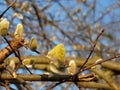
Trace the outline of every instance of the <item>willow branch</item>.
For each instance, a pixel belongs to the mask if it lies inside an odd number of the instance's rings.
[[[6,59],[9,55],[11,55],[13,52],[18,50],[18,48],[22,47],[22,45],[19,42],[26,43],[25,39],[20,37],[18,40],[17,39],[14,39],[12,41],[10,41],[10,45],[11,45],[11,47],[9,45],[5,47],[4,49],[0,50],[0,63],[3,63],[4,59]],[[11,47],[13,47],[11,48]],[[14,48],[12,49],[12,48]],[[14,51],[13,50],[14,49]]]
[[[100,83],[92,82],[79,82],[78,85],[80,87],[89,88],[93,88],[97,89],[95,88],[100,89],[109,90],[113,90],[113,88],[108,85]]]
[[[91,70],[95,73],[101,78],[106,81],[107,84],[115,90],[119,90],[116,84],[115,83],[115,82],[112,78],[110,74],[110,72],[108,75],[107,71],[104,71],[99,69],[95,70],[97,69],[93,69]]]
[[[44,70],[47,68],[48,68],[49,64],[49,62],[50,60],[44,56],[28,56],[24,58],[28,58],[32,59],[35,64],[34,65],[33,69]],[[109,61],[102,60],[104,61],[101,61],[105,63],[101,63],[102,67],[109,69],[113,71],[115,71],[120,72],[120,64],[116,62],[112,61],[110,61],[107,59],[105,59]],[[65,59],[69,60],[74,59],[77,65],[77,67],[81,67],[83,64],[85,60],[84,58],[76,58],[70,57]],[[89,68],[93,67],[93,65],[97,59],[95,58],[97,57],[94,57],[90,59],[89,60],[88,62],[85,66],[86,69],[89,65],[90,67]],[[18,58],[14,57],[11,58],[6,59],[5,62],[7,62],[8,60],[9,59],[10,62],[10,60],[14,60],[16,63],[20,63],[19,62]],[[4,68],[4,64],[1,64],[0,66],[0,70],[2,68]],[[112,57],[112,58],[110,58],[111,59],[113,58],[114,60],[115,58]],[[100,59],[99,57],[98,59]],[[116,57],[117,59],[117,56]]]
[[[54,81],[52,82],[61,81],[59,80],[66,78],[64,77],[68,77],[71,75],[45,75],[47,74],[39,75],[33,75],[29,74],[31,75],[25,74],[17,74],[17,78],[18,77],[24,80],[25,81]],[[20,82],[16,80],[18,79],[16,79],[10,74],[4,74],[6,73],[2,74],[1,73],[0,80],[10,80],[8,81],[13,82],[20,83]],[[68,80],[68,82],[72,82],[75,81],[74,78],[72,78]],[[79,79],[77,79],[77,81],[82,81]]]
[[[96,46],[97,42],[99,38],[102,34],[104,32],[104,28],[99,35],[97,37],[95,41],[91,51],[87,58],[83,64],[80,68],[78,72],[79,74],[79,72],[84,66],[88,61],[94,50]]]

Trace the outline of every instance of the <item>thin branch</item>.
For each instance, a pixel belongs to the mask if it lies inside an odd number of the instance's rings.
[[[32,6],[34,10],[38,20],[39,25],[41,29],[42,35],[45,41],[46,41],[46,45],[48,45],[48,42],[52,42],[54,44],[50,39],[48,39],[44,30],[44,28],[42,24],[42,20],[40,19],[42,19],[40,14],[38,13],[42,13],[42,11],[38,9],[38,8],[35,4],[33,0],[30,0],[32,4]],[[49,47],[47,46],[46,46],[47,48]]]
[[[16,57],[18,57],[17,53],[15,51],[7,39],[7,38],[3,36],[3,37],[12,50]]]
[[[19,60],[22,65],[22,59],[20,58],[20,54],[18,55],[13,48],[9,42],[6,37],[3,36],[3,37],[8,44],[12,50],[16,57],[18,57]],[[32,72],[28,69],[30,68],[27,68],[24,64],[24,66],[29,73],[32,74]],[[17,49],[17,51],[18,51],[18,50]]]
[[[90,67],[93,67],[100,64],[104,63],[104,62],[112,60],[120,57],[120,55],[116,56],[115,56],[105,60],[101,60],[97,62],[95,62],[95,63],[88,66],[82,69],[82,71],[88,70],[92,68]]]
[[[81,70],[85,65],[88,61],[90,57],[94,51],[95,48],[98,40],[103,33],[104,32],[104,28],[99,35],[97,37],[95,41],[91,51],[90,52],[90,53],[87,58],[83,64],[80,68],[79,70]]]
[[[9,81],[7,80],[5,80],[5,86],[6,90],[10,90],[9,83]]]
[[[7,57],[13,53],[13,51],[9,45],[4,48],[5,49],[0,50],[0,63],[4,63],[3,62]],[[14,49],[15,50],[19,50],[17,49],[23,46],[18,42],[18,40],[17,39],[13,39],[13,40],[9,42],[10,41],[8,41],[10,44]],[[20,37],[19,40],[20,41],[24,43],[26,43],[24,39],[25,38]]]
[[[16,3],[16,0],[14,0],[7,8],[0,16],[1,19],[5,13]]]

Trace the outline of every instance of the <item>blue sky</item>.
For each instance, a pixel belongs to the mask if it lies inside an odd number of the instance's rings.
[[[44,13],[49,13],[48,12],[52,14],[54,17],[55,15],[55,20],[60,20],[64,21],[59,24],[63,25],[65,26],[62,26],[60,27],[67,31],[68,29],[72,31],[73,28],[71,27],[75,25],[73,23],[71,26],[70,28],[69,26],[69,28],[63,24],[65,22],[67,15],[60,7],[56,2],[53,2],[51,7],[52,8],[48,9],[50,10]],[[106,10],[117,4],[119,0],[95,0],[97,1],[96,5],[96,9],[97,11],[95,13],[95,20],[99,18],[102,13],[106,11],[104,10]],[[82,6],[82,12],[84,13],[88,12],[86,11],[89,10],[89,6],[88,8],[85,4],[80,5],[79,6],[77,2],[74,2],[77,0],[60,0],[60,2],[68,11],[73,12],[75,8],[79,8],[77,7],[81,8]],[[117,15],[119,16],[118,19],[119,21],[120,17],[119,15],[120,13],[120,8],[118,8],[112,11],[107,15],[102,18],[102,19],[105,23],[106,24],[110,22],[111,22],[112,18],[111,17],[112,15],[116,16]],[[6,6],[4,5],[3,7],[2,2],[3,4],[4,0],[0,0],[0,13],[1,13],[5,10]],[[8,17],[10,21],[11,17],[10,15],[14,14],[13,13],[13,10],[11,9],[4,15],[5,17],[9,16],[9,17]],[[56,29],[57,30],[56,32],[56,36],[63,37],[63,36],[60,32],[60,31]],[[29,49],[25,55],[27,56],[28,54],[33,55],[38,55],[33,52],[30,52],[30,51]],[[39,0],[33,0],[38,2],[42,4],[40,5],[44,5],[42,7],[48,4],[46,4],[46,3]],[[101,41],[103,42],[102,43],[106,44],[105,45],[110,43],[109,40],[105,39]],[[16,17],[14,25],[15,24],[20,23],[20,21],[18,17],[17,19]],[[70,46],[66,44],[66,46],[65,46],[67,50],[71,50],[72,49],[71,46]],[[119,39],[120,32],[118,33],[114,33],[116,37],[118,37]],[[53,41],[57,44],[61,43],[61,41],[57,40],[55,41]],[[90,17],[87,21],[92,23],[94,20],[93,21]],[[49,29],[49,27],[46,28],[46,32],[47,30],[49,35],[50,32],[51,34],[51,30],[48,30],[47,29]],[[0,45],[2,49],[3,48],[7,45],[5,44],[2,44]],[[87,0],[88,2],[93,3],[94,0]],[[100,20],[98,23],[102,24],[100,25],[105,24],[100,22]],[[51,26],[50,29],[54,29]],[[76,54],[74,51],[72,54]],[[106,33],[110,33],[108,32],[110,31],[106,32]],[[48,14],[46,14],[47,17]],[[70,20],[66,21],[69,22],[69,21]],[[107,27],[105,26],[104,26],[105,28]],[[67,40],[67,38],[64,39]],[[72,7],[74,8],[69,8]],[[59,16],[57,15],[60,14]],[[69,23],[71,24],[71,22]],[[63,43],[65,43],[64,41]],[[93,26],[94,28],[94,25]]]

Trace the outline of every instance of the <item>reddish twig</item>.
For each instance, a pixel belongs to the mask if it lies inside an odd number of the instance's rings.
[[[116,56],[115,56],[105,60],[101,60],[90,65],[82,69],[82,71],[84,71],[90,69],[91,69],[91,67],[101,64],[105,62],[113,59],[118,58],[120,57],[120,55]]]
[[[93,45],[93,47],[91,51],[90,52],[90,53],[87,58],[83,64],[80,68],[79,70],[81,70],[85,65],[88,61],[94,50],[96,46],[98,40],[104,31],[104,28],[99,35],[97,37]]]

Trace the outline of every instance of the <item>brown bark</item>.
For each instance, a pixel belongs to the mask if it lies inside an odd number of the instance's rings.
[[[17,39],[14,39],[12,41],[10,41],[10,45],[11,45],[11,47],[9,45],[4,48],[4,49],[0,50],[0,63],[3,63],[4,59],[6,59],[9,55],[11,55],[13,52],[19,49],[17,49],[23,46],[22,43],[24,44],[24,43],[26,43],[25,39],[23,37],[21,37]],[[12,47],[12,48],[11,48]]]

